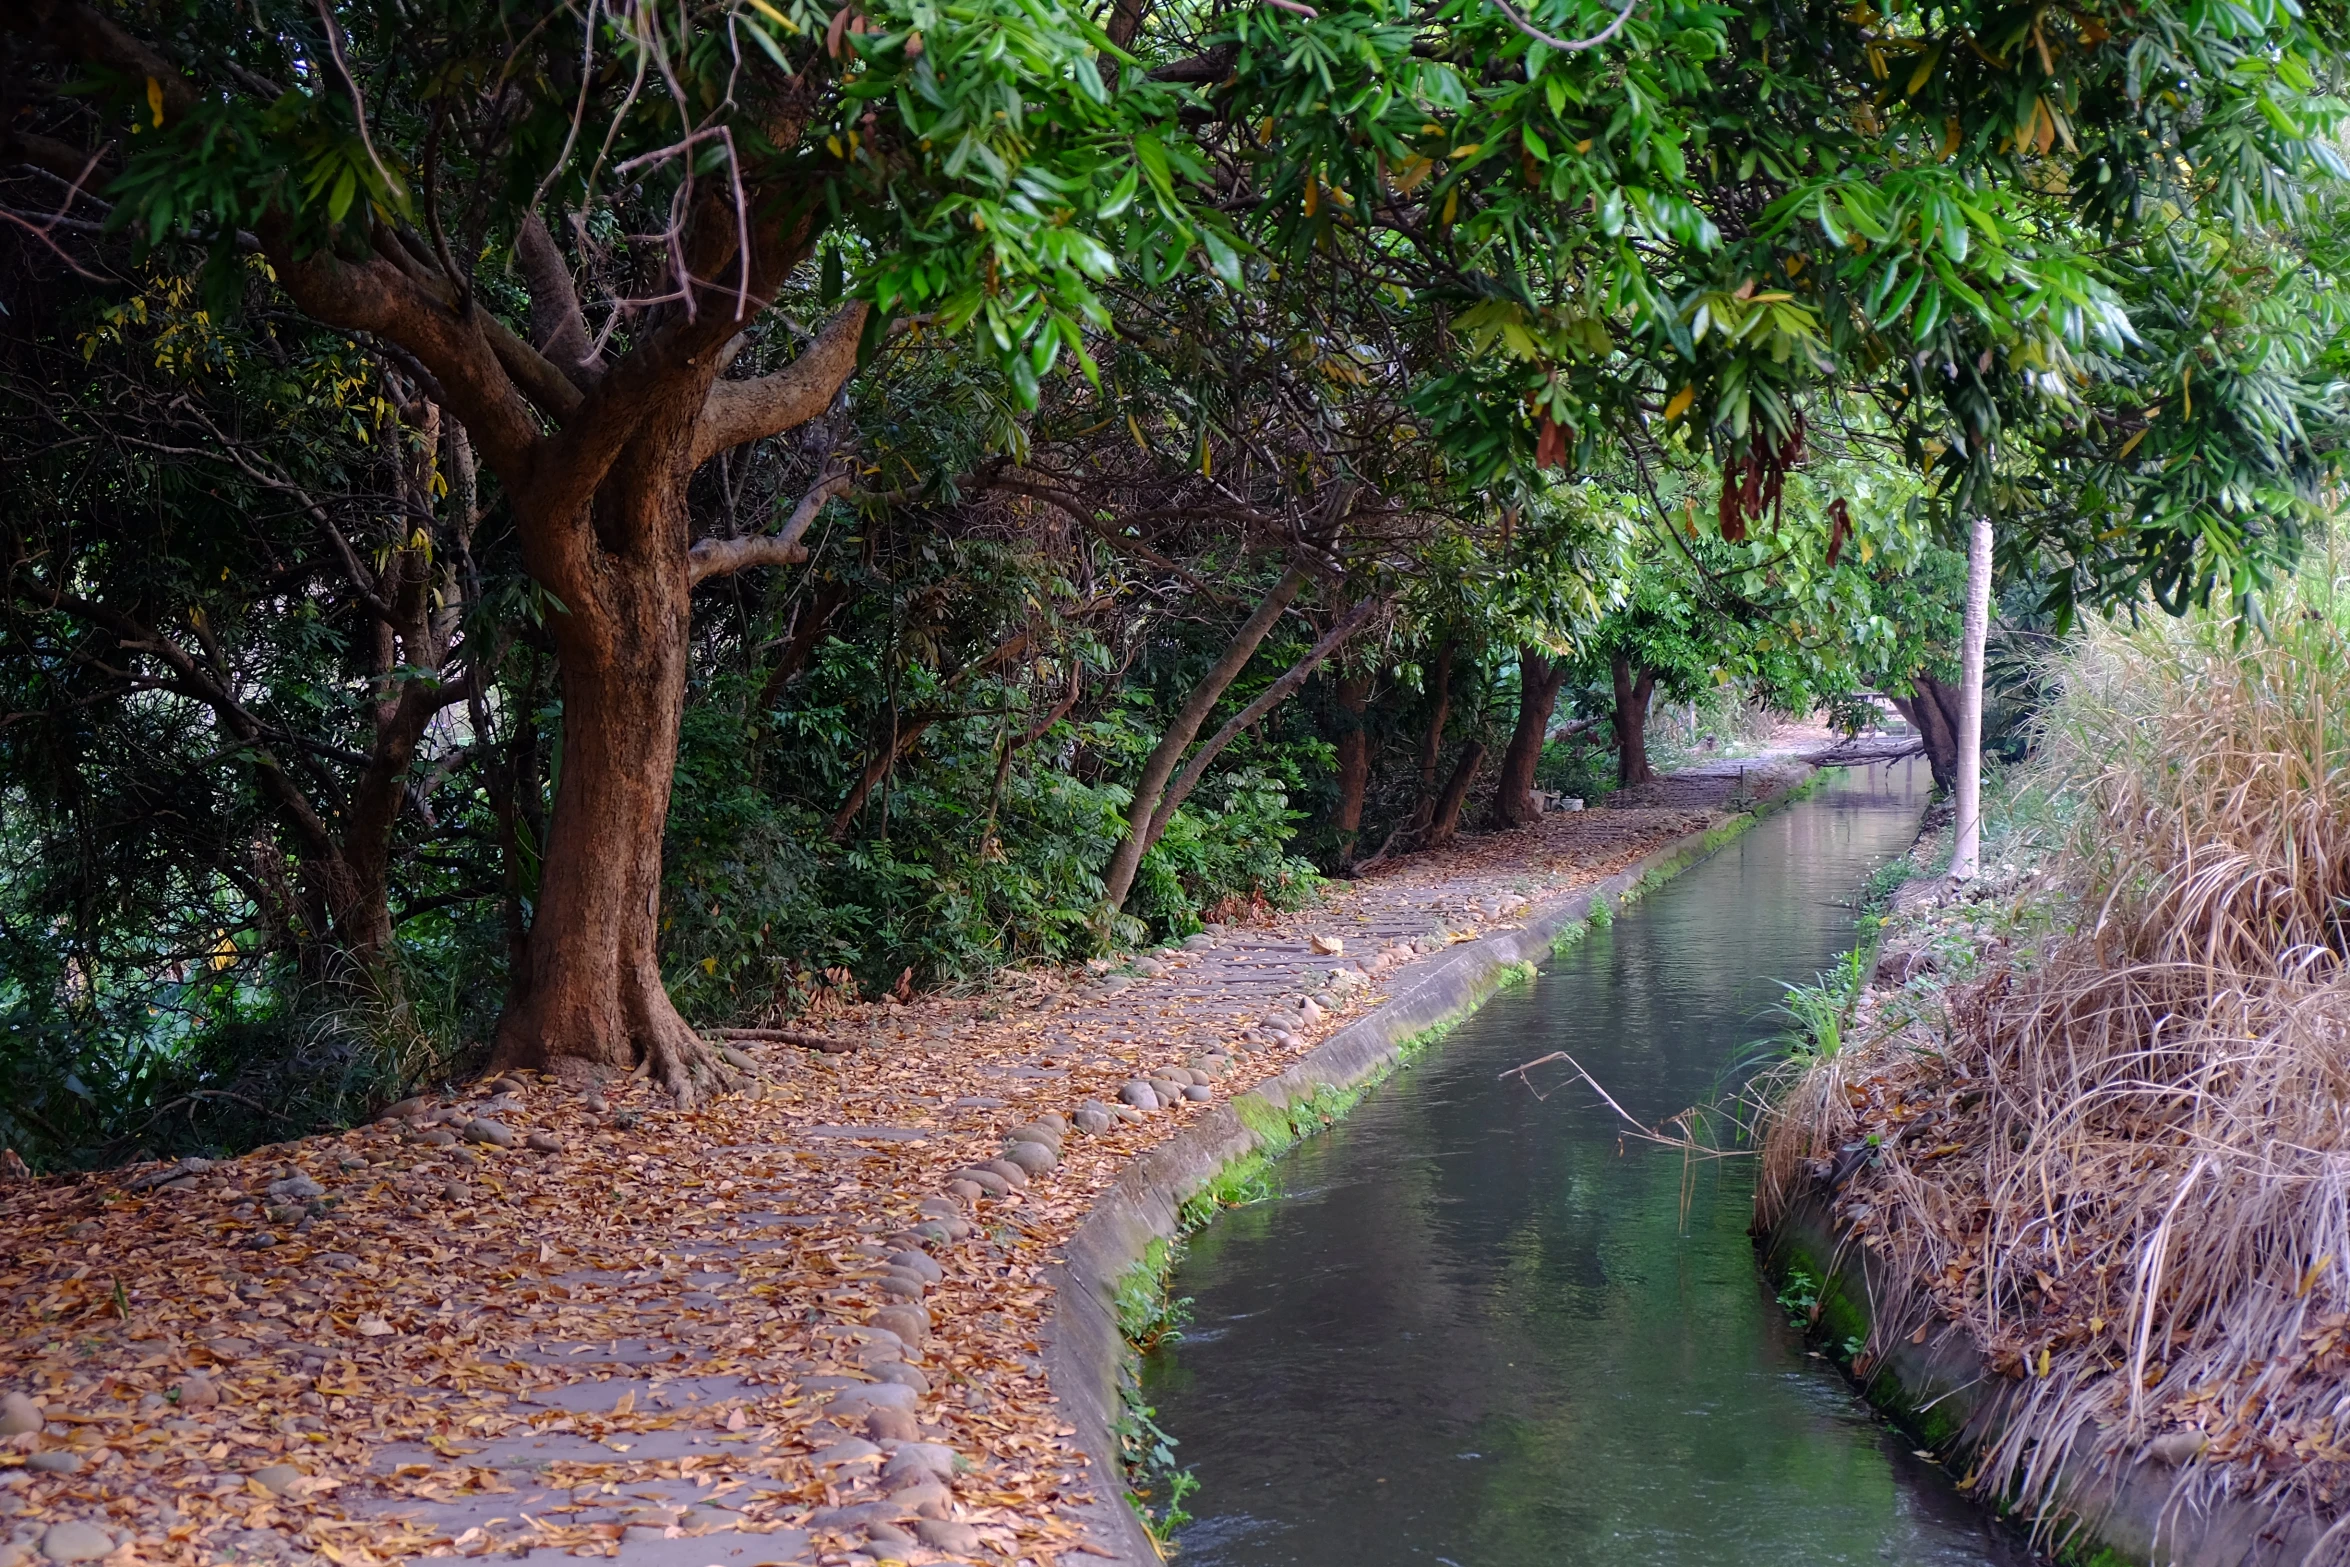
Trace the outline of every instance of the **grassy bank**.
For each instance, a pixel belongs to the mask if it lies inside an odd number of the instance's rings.
[[[1914,883],[1892,899],[1871,971],[1826,1009],[1771,1105],[1757,1217],[1782,1233],[1821,1219],[1814,1246],[1865,1265],[1875,1310],[1826,1286],[1830,1258],[1813,1256],[1807,1309],[1865,1378],[1915,1379],[1929,1345],[1967,1354],[1987,1378],[1956,1405],[1976,1415],[1963,1440],[1974,1486],[2064,1536],[2086,1499],[2169,1512],[2165,1544],[2246,1509],[2333,1551],[2350,1531],[2325,1532],[2350,1502],[2350,1450],[2337,1408],[2350,1353],[2350,983],[2344,979],[2350,852],[2350,598],[2321,583],[2272,606],[2267,629],[2212,616],[2090,629],[2059,662],[2038,760],[2007,782],[1981,880],[1963,889]],[[2105,1519],[2077,1537],[2152,1538],[2156,1519]],[[1927,1434],[1960,1443],[1953,1408]]]

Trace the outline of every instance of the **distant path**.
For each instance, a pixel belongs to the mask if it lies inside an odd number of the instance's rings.
[[[0,1433],[46,1418],[46,1429],[12,1436],[0,1476],[0,1567],[55,1560],[368,1563],[417,1556],[522,1552],[529,1563],[602,1556],[635,1567],[753,1567],[853,1549],[867,1560],[1025,1559],[1043,1564],[1084,1549],[1071,1503],[1118,1481],[1089,1474],[1047,1394],[1036,1343],[1051,1300],[1038,1279],[1056,1246],[1128,1161],[1215,1100],[1272,1075],[1379,997],[1394,961],[1508,922],[1525,903],[1593,882],[1745,803],[1763,769],[1816,742],[1799,734],[1774,756],[1719,763],[1650,786],[1626,806],[1564,814],[1395,860],[1312,909],[1210,934],[1114,975],[1010,974],[984,996],[872,1004],[819,1025],[862,1046],[849,1055],[749,1044],[759,1089],[683,1114],[639,1082],[610,1085],[601,1106],[534,1079],[419,1107],[428,1118],[291,1143],[205,1169],[140,1168],[0,1189],[0,1394]]]

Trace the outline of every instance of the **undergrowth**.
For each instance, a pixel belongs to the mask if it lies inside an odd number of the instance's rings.
[[[1833,1189],[1840,1219],[1908,1290],[1876,1315],[1888,1337],[1942,1318],[1960,1323],[1994,1372],[2002,1419],[1978,1460],[1982,1487],[2048,1522],[2060,1511],[2065,1462],[2083,1454],[2120,1466],[2168,1453],[2187,1507],[2247,1498],[2327,1520],[2350,1498],[2350,1454],[2338,1437],[2340,1387],[2350,1372],[2350,1112],[2341,1066],[2350,1013],[2350,593],[2319,580],[2279,593],[2261,627],[2216,613],[2091,626],[2054,662],[2038,757],[2007,793],[2012,838],[1988,845],[1985,881],[1896,933],[1932,960],[1932,977],[1877,996],[1865,1038],[1838,1031],[1813,1056],[1772,1123],[1761,1189],[1765,1222],[1800,1187]],[[2339,1532],[2310,1555],[2311,1566],[2343,1559]],[[2013,863],[2053,851],[2045,882]]]

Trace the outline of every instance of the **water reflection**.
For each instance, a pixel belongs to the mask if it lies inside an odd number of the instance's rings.
[[[1907,846],[1927,785],[1920,764],[1850,771],[1659,891],[1520,990],[1498,998],[1416,1071],[1400,1077],[1279,1168],[1280,1199],[1229,1213],[1196,1239],[1174,1287],[1194,1299],[1194,1334],[1145,1366],[1146,1393],[1201,1482],[1181,1544],[1185,1567],[1372,1567],[1384,1563],[1809,1567],[1822,1563],[2003,1564],[2029,1561],[1877,1423],[1837,1376],[1805,1350],[1757,1279],[1747,1234],[1749,1168],[1743,1160],[1700,1167],[1687,1197],[1678,1156],[1619,1139],[1620,1121],[1584,1087],[1538,1099],[1497,1072],[1557,1048],[1572,1051],[1633,1115],[1651,1123],[1708,1096],[1738,1047],[1772,1030],[1778,978],[1809,978],[1850,942],[1854,901],[1868,872]]]

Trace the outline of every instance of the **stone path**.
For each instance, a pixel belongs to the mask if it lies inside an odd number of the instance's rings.
[[[1593,882],[1737,802],[1745,762],[1674,780],[1671,803],[1573,813],[1395,862],[1310,909],[1078,974],[1011,974],[985,996],[874,1004],[828,1025],[861,1045],[850,1055],[744,1046],[755,1089],[684,1113],[633,1080],[581,1097],[539,1080],[505,1079],[352,1132],[259,1150],[247,1157],[0,1188],[0,1567],[50,1561],[360,1563],[495,1552],[531,1563],[599,1556],[637,1567],[962,1560],[1048,1564],[1088,1550],[1073,1509],[1120,1479],[1089,1473],[1046,1388],[1037,1335],[1050,1306],[1042,1269],[1124,1164],[1211,1102],[1274,1073],[1378,998],[1400,960],[1508,923],[1530,901]]]

